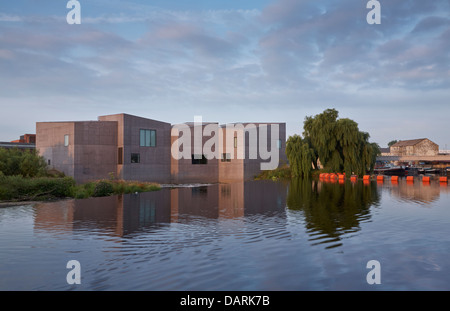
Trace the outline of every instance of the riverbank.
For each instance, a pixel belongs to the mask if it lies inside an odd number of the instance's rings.
[[[34,202],[51,201],[63,199],[80,199],[130,193],[156,191],[161,189],[161,185],[154,183],[133,181],[111,180],[100,180],[77,185],[74,179],[70,177],[53,178],[47,177],[29,178],[25,178],[21,176],[0,176],[0,206],[5,205],[11,206],[11,205]]]

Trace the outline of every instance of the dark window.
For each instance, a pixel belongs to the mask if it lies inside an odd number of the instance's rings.
[[[231,154],[229,153],[223,153],[221,158],[221,162],[231,162]]]
[[[50,167],[51,163],[51,160],[49,158],[48,160],[48,164]]]
[[[131,163],[140,163],[140,154],[138,153],[132,153],[131,156]]]
[[[192,187],[192,188],[191,192],[192,196],[206,196],[208,191],[208,190],[207,186],[201,186],[199,187]]]
[[[193,153],[192,155],[192,164],[207,164],[207,157],[206,159],[205,155],[201,155],[201,159],[197,154],[197,159],[196,157]]]
[[[118,149],[118,164],[121,165],[123,164],[123,149],[124,148],[120,147]]]
[[[152,130],[142,129],[140,131],[140,146],[143,147],[155,147],[156,145],[156,130]]]

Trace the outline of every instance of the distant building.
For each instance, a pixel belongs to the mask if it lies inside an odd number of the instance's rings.
[[[268,161],[267,157],[259,155],[255,158],[236,156],[240,154],[246,156],[249,151],[248,145],[255,132],[257,148],[264,140],[272,150],[276,152],[278,164],[286,163],[285,147],[286,135],[285,123],[257,123],[249,125],[252,130],[247,129],[248,122],[230,132],[226,131],[227,126],[212,122],[196,124],[187,122],[181,126],[126,114],[99,116],[97,121],[41,122],[36,123],[36,146],[40,153],[46,160],[49,166],[75,178],[76,182],[83,182],[107,178],[112,172],[117,179],[127,180],[148,181],[162,183],[212,183],[231,180],[246,180],[252,178],[261,171],[261,164]],[[202,133],[207,130],[216,133],[214,142],[208,135],[201,136],[201,147],[198,151],[195,146],[176,146],[181,141],[187,138],[191,142],[195,142],[197,130]],[[273,125],[279,129],[278,137],[263,136],[261,130]],[[206,145],[214,143],[214,151],[219,157],[210,158],[203,152]],[[231,147],[225,143],[225,136],[231,132]],[[182,136],[189,132],[189,137]]]
[[[26,134],[21,136],[20,135],[20,139],[9,142],[0,142],[0,148],[6,148],[10,149],[13,148],[17,148],[23,150],[31,150],[35,149],[36,138],[36,134]]]
[[[12,141],[14,143],[22,143],[35,144],[36,142],[36,134],[25,134],[19,137],[21,139]]]
[[[390,151],[391,155],[396,156],[435,156],[439,154],[439,147],[437,144],[426,138],[421,139],[405,140],[396,143],[390,147]]]
[[[382,156],[389,156],[391,155],[390,150],[390,148],[388,147],[386,148],[380,148],[381,157]]]

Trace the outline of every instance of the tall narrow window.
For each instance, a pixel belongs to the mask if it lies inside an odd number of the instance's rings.
[[[64,146],[69,146],[69,136],[67,133],[64,137]]]
[[[121,165],[123,164],[123,147],[119,147],[118,150],[118,164]]]
[[[152,130],[142,129],[140,131],[140,146],[143,147],[155,147],[156,145],[156,130]]]
[[[277,148],[280,149],[281,149],[282,143],[283,142],[279,139],[277,142]]]
[[[234,137],[234,148],[237,148],[238,143],[237,142],[237,137]]]

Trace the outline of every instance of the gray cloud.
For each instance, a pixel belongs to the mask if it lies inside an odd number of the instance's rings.
[[[375,112],[393,108],[397,114],[407,107],[420,110],[420,103],[432,100],[434,106],[448,111],[449,68],[450,30],[449,19],[442,12],[450,12],[448,1],[382,1],[382,25],[366,24],[366,1],[310,1],[278,0],[262,10],[171,11],[145,6],[123,6],[120,11],[109,10],[97,16],[84,16],[81,25],[73,27],[66,24],[63,17],[22,16],[0,13],[0,105],[12,112],[27,107],[38,115],[37,106],[52,114],[52,119],[67,119],[63,114],[70,110],[70,118],[122,112],[145,114],[171,122],[183,122],[197,114],[209,114],[213,120],[226,122],[276,118],[289,122],[291,130],[302,123],[305,115],[312,115],[332,106],[338,108],[343,116],[369,123]],[[385,140],[386,130],[371,136],[381,141]],[[9,124],[8,131],[20,132],[16,125]],[[225,120],[217,120],[217,114]]]

